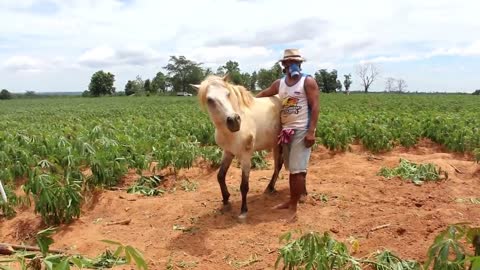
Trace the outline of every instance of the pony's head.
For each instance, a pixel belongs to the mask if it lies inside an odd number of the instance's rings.
[[[250,92],[242,86],[236,85],[229,83],[229,76],[221,77],[213,75],[210,75],[198,85],[191,85],[198,90],[198,96],[201,106],[207,109],[212,120],[216,126],[226,125],[229,131],[236,132],[240,130],[243,110],[251,106],[254,99]]]

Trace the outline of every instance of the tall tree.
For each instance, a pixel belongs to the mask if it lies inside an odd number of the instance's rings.
[[[337,91],[341,92],[342,90],[342,84],[340,80],[337,80],[336,83],[336,87]]]
[[[2,99],[4,100],[13,98],[12,97],[12,96],[10,92],[8,90],[4,89],[0,91],[0,100]]]
[[[240,73],[240,70],[238,62],[229,60],[229,62],[228,60],[224,66],[222,66],[223,70],[224,70],[229,73],[233,73],[236,72]]]
[[[137,95],[144,95],[145,93],[144,85],[144,81],[141,77],[140,75],[137,75],[135,80],[133,81],[133,85],[134,93]]]
[[[365,93],[368,93],[368,91],[371,85],[378,77],[380,73],[379,69],[375,64],[371,63],[365,63],[367,64],[358,65],[357,68],[357,74],[360,78],[362,82],[362,85],[364,88]]]
[[[183,56],[171,56],[168,64],[164,67],[168,72],[168,80],[172,87],[174,91],[181,92],[193,92],[193,89],[188,85],[193,84],[199,84],[203,78],[204,74],[203,70],[201,67],[202,64],[189,60]]]
[[[400,92],[404,92],[408,86],[405,80],[404,79],[401,79],[397,80],[397,90]]]
[[[391,77],[388,77],[385,84],[385,91],[388,92],[394,92],[396,88],[395,83],[395,79]]]
[[[220,66],[217,68],[217,72],[216,70],[215,75],[219,76],[223,76],[225,75],[225,71],[223,67],[224,66]]]
[[[239,80],[239,84],[252,91],[252,89],[250,89],[252,77],[248,72],[246,72],[241,74],[240,73]]]
[[[225,65],[218,67],[217,71],[217,75],[219,76],[223,76],[227,73],[232,83],[242,85],[248,87],[246,84],[249,79],[249,73],[246,77],[245,74],[241,74],[240,68],[238,62],[230,60],[225,63]]]
[[[205,68],[203,74],[204,72],[203,77],[206,77],[213,74],[213,72],[211,68]]]
[[[255,70],[251,75],[250,83],[249,87],[251,91],[255,91],[256,89],[257,77],[257,73]]]
[[[262,90],[267,88],[276,80],[280,78],[281,78],[283,71],[282,73],[282,68],[279,64],[275,64],[269,69],[265,69],[263,68],[258,71],[257,76],[257,83],[258,85]]]
[[[135,92],[134,82],[130,80],[128,80],[125,86],[125,95],[129,96],[130,95],[134,94]]]
[[[151,85],[151,89],[152,93],[157,93],[160,91],[165,92],[166,88],[166,76],[161,72],[157,72],[156,76],[152,79]]]
[[[337,80],[337,70],[333,69],[330,73],[325,69],[320,69],[314,74],[315,80],[316,80],[318,85],[322,92],[328,93],[335,92],[338,87]],[[340,82],[340,86],[341,88],[341,84]]]
[[[150,94],[151,93],[152,93],[151,83],[150,79],[146,79],[144,83],[144,87],[143,85],[145,92],[146,92]]]
[[[111,73],[110,72],[106,73],[102,70],[96,72],[92,75],[91,80],[89,84],[89,90],[92,95],[97,97],[103,95],[111,95],[115,93],[114,80],[115,82],[115,76]]]
[[[349,94],[349,90],[352,83],[351,76],[351,74],[347,74],[349,75],[344,75],[345,79],[344,80],[344,84],[346,93]]]

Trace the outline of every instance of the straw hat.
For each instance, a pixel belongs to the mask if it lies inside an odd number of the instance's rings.
[[[285,61],[287,60],[291,60],[303,62],[306,61],[300,54],[299,50],[297,49],[285,49],[283,58],[278,61],[279,62]]]

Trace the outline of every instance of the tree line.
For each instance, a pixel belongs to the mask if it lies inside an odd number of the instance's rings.
[[[232,83],[242,85],[251,91],[255,91],[264,89],[268,87],[277,79],[283,76],[282,66],[277,63],[268,68],[262,68],[251,73],[241,71],[239,63],[235,61],[229,60],[225,64],[218,67],[215,72],[210,68],[204,68],[202,63],[198,63],[188,59],[184,56],[171,56],[167,65],[163,67],[165,73],[160,71],[152,78],[143,79],[138,75],[133,79],[126,82],[123,91],[117,92],[114,86],[115,78],[114,74],[100,70],[94,73],[91,78],[88,89],[83,94],[83,96],[126,95],[149,95],[174,93],[181,92],[192,93],[195,91],[189,84],[199,84],[206,76],[214,74],[222,76],[228,73]],[[327,69],[321,69],[314,73],[314,77],[318,84],[322,92],[329,93],[340,91],[344,88],[347,94],[352,83],[351,74],[344,75],[343,83],[338,79],[337,70],[328,71]]]
[[[100,70],[94,73],[91,77],[88,89],[83,92],[82,96],[127,95],[163,95],[180,92],[193,93],[195,91],[189,84],[199,84],[206,76],[214,74],[222,76],[228,73],[232,82],[244,86],[251,91],[263,90],[268,87],[277,79],[283,76],[282,66],[277,62],[269,68],[263,68],[251,73],[242,72],[238,62],[230,60],[220,66],[214,71],[210,68],[205,68],[202,63],[195,62],[183,56],[170,56],[168,63],[163,67],[165,73],[160,71],[152,78],[143,79],[138,75],[133,80],[128,80],[124,87],[119,91],[114,87],[115,75],[111,73]],[[348,73],[339,78],[337,70],[318,69],[313,75],[321,91],[325,93],[341,92],[349,94],[352,83],[352,75]],[[379,80],[380,72],[378,66],[373,63],[364,63],[356,66],[356,74],[363,91],[367,94],[373,82]],[[387,77],[384,92],[405,92],[407,85],[406,80]],[[4,88],[0,93],[0,99],[10,99],[14,97],[32,97],[37,96],[35,92],[29,90],[25,95],[13,94]],[[480,95],[480,90],[476,90],[472,95]]]

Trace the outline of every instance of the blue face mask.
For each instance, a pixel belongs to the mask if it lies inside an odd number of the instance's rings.
[[[296,77],[300,75],[300,68],[298,64],[294,63],[289,66],[289,71],[292,77]]]

